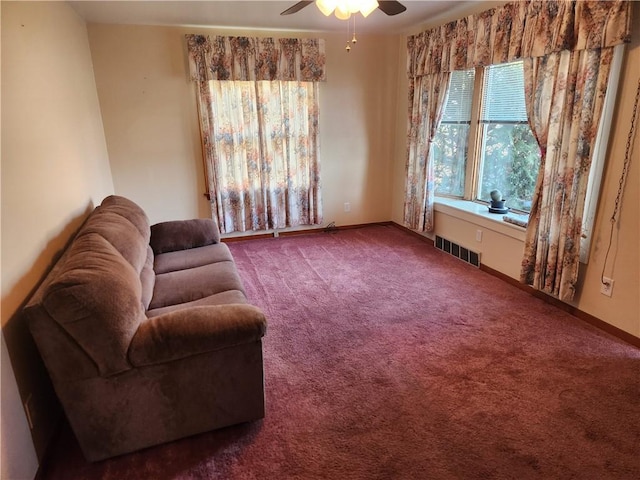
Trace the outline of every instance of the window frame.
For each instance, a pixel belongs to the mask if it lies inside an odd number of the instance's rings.
[[[467,161],[465,172],[464,192],[462,197],[454,195],[437,193],[436,197],[456,199],[460,199],[488,206],[489,202],[478,198],[480,189],[479,183],[481,174],[482,148],[484,132],[484,125],[481,121],[482,110],[483,106],[483,93],[485,77],[489,66],[474,67],[474,88],[472,97],[470,127],[469,130],[469,139],[467,147]],[[528,212],[511,207],[510,212],[520,215],[528,215]],[[519,60],[515,61],[506,63],[514,63]]]
[[[484,106],[483,102],[485,95],[485,79],[488,74],[488,69],[493,65],[489,65],[476,68],[476,77],[480,80],[480,84],[474,84],[474,99],[478,103],[472,106],[472,114],[476,115],[475,123],[477,127],[474,148],[474,150],[468,152],[468,158],[473,158],[473,174],[473,183],[469,191],[470,196],[469,200],[484,205],[489,205],[489,201],[480,199],[481,188],[480,181],[481,183],[483,156],[482,150],[486,137],[486,123],[481,119]],[[511,206],[510,211],[520,215],[528,215],[529,212]],[[498,65],[510,64],[519,62],[517,60]],[[469,141],[470,147],[473,142]],[[476,110],[473,109],[477,105]]]
[[[487,69],[492,65],[488,65],[483,67],[475,67],[475,74],[471,110],[471,127],[469,130],[469,138],[467,154],[467,167],[465,171],[465,189],[463,199],[472,202],[478,203],[482,205],[489,205],[489,201],[479,198],[480,190],[480,178],[482,174],[482,146],[484,142],[485,133],[484,128],[485,124],[481,119],[482,115],[484,92],[484,86],[485,78],[488,73]],[[516,208],[509,209],[519,215],[527,215],[530,213]],[[507,63],[514,63],[517,61]]]
[[[467,154],[467,166],[465,178],[465,194],[463,198],[466,200],[482,204],[488,204],[477,199],[478,187],[480,171],[480,152],[482,145],[482,136],[481,131],[482,127],[480,119],[482,108],[482,91],[484,83],[485,71],[484,67],[475,67],[474,86],[471,109],[471,126],[469,132],[469,138]]]

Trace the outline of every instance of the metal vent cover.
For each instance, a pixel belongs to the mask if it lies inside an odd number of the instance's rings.
[[[435,240],[435,247],[459,259],[476,267],[480,268],[480,253],[471,250],[461,246],[460,245],[442,237],[436,235]]]

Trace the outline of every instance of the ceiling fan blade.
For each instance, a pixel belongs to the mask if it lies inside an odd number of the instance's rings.
[[[313,3],[313,0],[309,0],[311,1],[300,1],[295,4],[284,11],[279,14],[281,15],[288,15],[296,13],[304,8],[310,4]],[[389,3],[393,3],[395,2],[391,2]]]
[[[382,1],[378,0],[379,6],[377,7],[387,15],[391,16],[396,15],[405,11],[406,7],[397,1]]]

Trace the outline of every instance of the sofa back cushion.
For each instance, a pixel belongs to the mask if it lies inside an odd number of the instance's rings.
[[[151,235],[150,244],[155,254],[177,251],[205,246],[213,244],[219,243],[220,239],[219,230],[216,223],[211,219],[192,219],[190,220],[161,222],[151,226]]]
[[[124,197],[112,195],[105,198],[95,213],[99,214],[107,211],[118,214],[125,218],[135,226],[142,236],[144,242],[148,244],[150,239],[150,223],[146,214],[142,208],[134,202]]]
[[[126,218],[111,209],[99,207],[96,211],[86,222],[78,235],[97,234],[101,236],[105,239],[129,262],[136,272],[140,273],[147,259],[148,249],[149,245],[137,227]]]
[[[47,285],[42,297],[42,304],[48,315],[61,325],[95,363],[103,376],[117,373],[131,368],[127,358],[127,352],[132,338],[141,322],[145,317],[141,296],[140,274],[106,238],[96,232],[87,232],[78,236],[70,246],[63,263],[57,270],[56,278]]]
[[[85,224],[84,231],[99,233],[113,245],[134,268],[139,273],[141,285],[141,300],[144,310],[148,308],[152,297],[155,283],[154,260],[154,253],[149,244],[151,233],[151,229],[147,215],[136,203],[124,197],[113,195],[105,198],[100,206],[95,211],[91,218]]]

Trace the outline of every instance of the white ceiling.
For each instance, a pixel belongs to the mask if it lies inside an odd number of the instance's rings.
[[[116,1],[93,0],[89,1],[71,1],[72,8],[89,23],[105,23],[147,25],[201,26],[235,28],[304,31],[344,31],[346,23],[333,17],[325,17],[313,3],[293,15],[281,16],[280,13],[295,4],[298,0],[276,1],[247,1],[243,0],[229,1],[156,1]],[[462,9],[475,1],[437,0],[400,0],[407,8],[406,12],[390,17],[377,9],[365,19],[359,14],[356,19],[357,31],[369,33],[400,33],[439,17]]]

